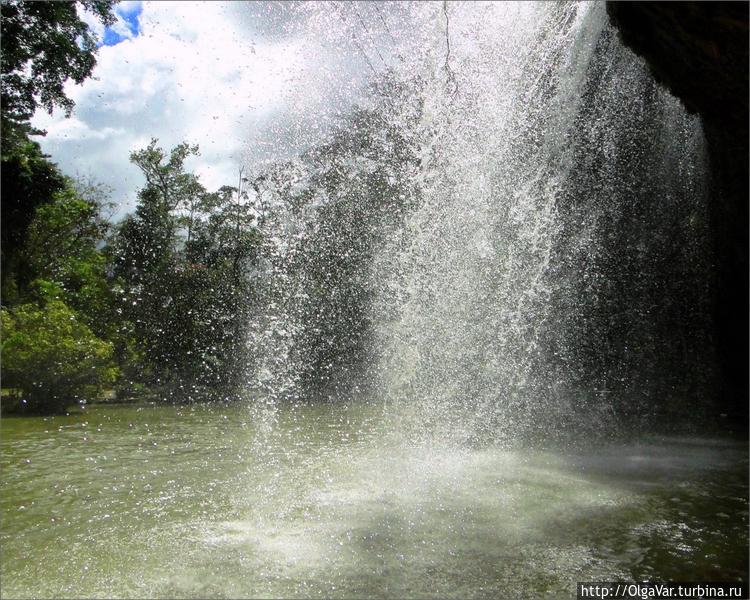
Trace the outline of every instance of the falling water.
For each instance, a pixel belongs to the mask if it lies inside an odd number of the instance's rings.
[[[708,264],[705,157],[700,123],[652,79],[642,62],[622,46],[608,23],[604,6],[596,3],[476,4],[407,5],[400,31],[392,20],[378,40],[373,24],[355,48],[380,58],[390,78],[401,83],[402,94],[386,98],[388,119],[380,129],[397,128],[416,158],[390,167],[389,176],[399,181],[390,206],[397,219],[372,218],[372,189],[358,178],[370,165],[351,170],[348,193],[355,195],[354,218],[366,222],[374,239],[364,260],[327,290],[326,304],[306,313],[299,302],[314,303],[305,287],[313,260],[292,272],[288,265],[306,231],[322,227],[314,222],[321,206],[337,204],[339,189],[307,207],[307,216],[287,211],[285,235],[276,229],[278,267],[270,280],[288,282],[271,306],[284,305],[284,316],[274,315],[266,332],[284,346],[262,352],[278,365],[270,369],[265,358],[256,380],[269,381],[272,397],[289,390],[293,398],[312,393],[296,386],[309,356],[295,331],[309,334],[324,313],[336,312],[347,302],[345,288],[356,284],[365,290],[366,346],[327,339],[365,364],[353,379],[414,427],[412,434],[454,437],[456,441],[506,440],[555,435],[575,429],[610,432],[621,426],[651,428],[668,418],[706,410],[713,361],[707,334]],[[337,368],[333,359],[315,372],[351,385],[351,368]],[[385,166],[394,163],[392,146],[382,146],[375,161]],[[318,33],[331,24],[318,13],[311,22]],[[337,324],[340,329],[354,329],[348,313]],[[351,250],[347,247],[332,250],[334,260]],[[323,242],[346,232],[332,228]]]
[[[449,7],[452,67],[446,55],[445,76],[454,80],[442,86],[439,69],[429,92],[423,125],[431,133],[424,144],[424,180],[422,205],[408,218],[400,250],[390,250],[381,268],[387,273],[394,265],[405,286],[396,319],[381,324],[385,390],[392,400],[411,405],[424,422],[435,421],[469,436],[519,436],[533,429],[546,435],[585,419],[587,429],[599,428],[622,409],[646,418],[661,414],[672,392],[684,397],[701,385],[711,361],[696,354],[705,343],[707,260],[703,142],[699,121],[687,115],[676,100],[657,88],[643,64],[621,45],[608,25],[603,5],[586,3],[524,7],[494,5],[482,11],[464,7]],[[690,380],[676,390],[670,372]],[[671,346],[683,345],[675,358]],[[676,306],[687,299],[692,307]]]
[[[710,337],[705,154],[700,122],[654,82],[642,62],[620,44],[601,3],[283,3],[309,52],[325,57],[304,88],[324,104],[324,90],[335,92],[327,113],[294,115],[300,155],[269,167],[254,182],[264,249],[254,271],[247,382],[248,406],[105,406],[54,420],[3,419],[2,569],[4,594],[20,597],[571,597],[577,581],[747,581],[747,445],[706,437],[714,361]]]

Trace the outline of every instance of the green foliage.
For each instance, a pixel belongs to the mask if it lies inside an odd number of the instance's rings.
[[[156,192],[155,200],[162,203],[162,208],[167,211],[182,209],[190,210],[199,200],[201,196],[205,191],[195,175],[185,171],[184,161],[191,156],[199,156],[199,146],[182,143],[175,147],[169,154],[168,160],[165,152],[157,146],[158,140],[153,138],[145,149],[131,153],[130,160],[140,168],[147,181],[147,191]]]
[[[0,168],[2,195],[1,247],[2,253],[2,291],[5,302],[14,298],[16,288],[23,288],[30,283],[34,276],[28,277],[31,271],[25,256],[21,251],[30,224],[38,207],[48,202],[65,187],[65,179],[56,166],[47,159],[36,142],[27,141],[14,145],[3,144],[2,161]]]
[[[109,226],[101,215],[103,191],[91,186],[76,187],[72,181],[63,179],[61,189],[52,192],[50,201],[37,207],[18,252],[16,265],[22,264],[24,277],[8,279],[14,293],[9,299],[4,288],[2,359],[4,383],[22,389],[27,410],[40,413],[59,412],[75,400],[97,397],[103,386],[112,385],[118,372],[114,362],[115,342],[121,343],[113,306],[112,291],[106,276],[106,256],[99,248]]]
[[[54,194],[52,202],[39,207],[29,229],[24,248],[24,255],[31,270],[36,276],[54,283],[59,287],[62,299],[75,310],[100,335],[107,335],[112,318],[111,312],[112,302],[110,288],[105,274],[106,256],[97,248],[107,234],[109,225],[101,215],[102,206],[99,197],[102,190],[92,189],[86,198],[69,182],[63,190]]]
[[[165,151],[155,139],[129,157],[146,178],[135,213],[113,228],[103,216],[105,192],[95,187],[79,185],[64,177],[28,136],[33,132],[28,121],[37,108],[72,110],[73,104],[63,91],[66,80],[81,83],[95,68],[96,39],[76,11],[83,6],[106,24],[114,20],[112,0],[44,2],[0,0],[2,19],[2,264],[4,383],[21,388],[33,409],[47,413],[113,382],[119,365],[130,392],[144,384],[174,391],[184,397],[208,390],[223,394],[244,381],[250,363],[248,341],[252,318],[264,318],[258,306],[286,304],[304,326],[294,329],[291,360],[299,365],[300,379],[309,386],[333,379],[334,372],[353,373],[363,361],[371,327],[367,311],[372,293],[370,267],[380,238],[399,222],[412,191],[404,183],[418,162],[408,124],[418,119],[421,107],[412,105],[399,84],[387,76],[372,93],[370,106],[358,108],[328,142],[308,151],[295,165],[280,165],[253,179],[240,176],[238,185],[208,192],[186,164],[200,149],[185,142]],[[283,260],[271,239],[285,240]],[[403,117],[403,125],[394,126],[394,110]],[[293,220],[299,227],[295,233],[288,226]],[[296,289],[283,289],[292,280]]]
[[[106,25],[114,23],[113,0],[90,0],[51,2],[32,2],[21,0],[3,0],[0,5],[1,23],[2,75],[1,96],[4,134],[8,125],[26,123],[39,105],[49,112],[58,106],[70,114],[75,103],[65,95],[64,84],[70,79],[79,84],[91,75],[95,65],[96,39],[85,22],[78,17],[78,5],[93,13]]]
[[[91,0],[48,2],[32,2],[21,0],[1,0],[0,5],[0,45],[1,51],[0,100],[2,163],[0,167],[2,192],[2,294],[5,303],[20,301],[24,289],[35,277],[22,252],[28,227],[38,207],[52,200],[53,196],[65,187],[64,177],[42,152],[38,144],[29,139],[29,135],[44,134],[30,126],[29,120],[39,106],[50,112],[58,106],[70,114],[74,102],[65,95],[64,85],[69,79],[80,84],[92,74],[95,63],[96,41],[94,34],[78,16],[78,8],[92,12],[103,24],[112,24],[115,18],[113,12],[114,0]]]
[[[118,375],[118,370],[113,361],[113,345],[97,338],[76,312],[59,300],[52,299],[40,305],[35,303],[23,304],[10,309],[3,308],[1,312],[2,340],[3,384],[8,387],[21,388],[28,410],[37,413],[63,412],[71,403],[97,397],[105,387],[113,385]],[[46,288],[48,293],[54,287],[47,282],[39,282],[40,287]]]
[[[185,169],[185,159],[198,153],[198,147],[182,143],[167,153],[153,139],[148,147],[132,154],[131,159],[142,171],[146,179],[135,214],[124,220],[119,228],[114,245],[114,273],[122,282],[120,309],[134,340],[133,355],[138,357],[138,364],[131,372],[133,376],[152,385],[169,385],[171,391],[184,397],[209,392],[226,392],[237,382],[244,367],[246,314],[244,299],[248,292],[247,266],[256,257],[259,238],[250,209],[233,187],[224,187],[213,193],[207,192],[195,175]]]
[[[110,237],[111,226],[103,216],[105,191],[67,179],[28,136],[37,134],[28,121],[39,107],[51,112],[57,107],[70,114],[74,103],[66,96],[64,85],[69,79],[81,84],[95,68],[96,38],[78,15],[81,8],[95,14],[104,25],[114,22],[113,0],[38,2],[0,0],[2,39],[2,232],[3,362],[5,382],[22,389],[31,409],[41,412],[61,410],[64,404],[113,382],[115,361],[127,377],[123,389],[142,389],[142,384],[226,388],[238,381],[245,367],[244,353],[250,266],[257,260],[260,238],[246,193],[228,186],[210,194],[184,165],[199,149],[183,142],[167,153],[154,141],[130,157],[146,178],[135,214],[127,217]]]
[[[240,383],[248,363],[246,343],[251,292],[249,272],[257,263],[261,246],[261,236],[255,225],[250,203],[239,201],[235,188],[225,186],[217,192],[205,195],[201,204],[192,239],[186,242],[184,252],[185,267],[182,271],[182,280],[189,284],[193,294],[190,314],[199,316],[199,323],[195,321],[192,340],[195,345],[190,354],[200,361],[191,368],[198,369],[207,385],[221,385],[222,381],[232,386]],[[198,302],[202,306],[195,312]]]

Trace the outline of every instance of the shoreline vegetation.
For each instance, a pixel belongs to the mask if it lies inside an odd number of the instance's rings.
[[[0,403],[2,407],[2,416],[49,416],[69,414],[73,412],[81,411],[93,406],[132,405],[158,403],[159,395],[155,393],[145,391],[138,395],[132,395],[128,396],[118,395],[116,390],[112,389],[103,391],[101,395],[68,405],[59,411],[48,415],[34,413],[26,407],[22,390],[4,388],[0,393]]]
[[[297,334],[299,384],[303,390],[322,390],[335,372],[344,374],[346,382],[354,380],[371,325],[366,316],[366,282],[357,275],[371,259],[377,237],[404,213],[406,194],[386,164],[376,173],[352,173],[351,178],[367,178],[367,203],[357,193],[341,198],[347,186],[336,173],[338,163],[381,153],[374,139],[363,148],[360,137],[378,126],[398,90],[392,80],[374,94],[380,104],[373,109],[357,109],[333,139],[295,162],[278,164],[254,178],[242,177],[239,187],[224,186],[210,193],[184,165],[186,158],[200,154],[198,147],[183,143],[166,152],[155,139],[145,148],[131,154],[130,160],[140,168],[146,181],[134,212],[116,223],[105,217],[112,205],[106,189],[95,183],[67,178],[41,151],[39,144],[27,137],[19,144],[3,143],[2,186],[38,200],[23,204],[23,224],[4,233],[2,283],[3,388],[17,391],[3,395],[3,413],[57,414],[77,403],[104,398],[110,389],[120,399],[228,400],[250,381],[261,354],[268,354],[263,322],[274,316],[270,312],[290,294],[278,272],[303,272],[306,289],[294,291],[300,315],[320,324]],[[279,255],[280,232],[292,218],[301,230],[294,252]],[[406,151],[403,139],[395,135],[379,142],[405,154],[400,158],[407,167],[415,158]],[[320,192],[340,198],[321,209],[307,207]],[[315,220],[300,214],[314,212]]]
[[[3,393],[3,413],[22,412],[53,414],[85,401],[130,401],[158,397],[160,387],[192,388],[198,396],[209,387],[226,388],[236,381],[245,331],[241,299],[248,294],[248,277],[242,272],[251,254],[257,253],[259,236],[247,203],[230,187],[209,194],[192,174],[183,170],[182,161],[199,150],[182,143],[168,155],[153,143],[130,158],[141,167],[147,180],[135,213],[114,224],[103,215],[111,205],[102,186],[73,180],[63,175],[35,143],[29,139],[3,154],[3,191],[20,187],[30,187],[25,193],[43,195],[45,190],[33,189],[43,178],[40,170],[55,179],[54,190],[33,209],[25,202],[25,233],[3,242],[2,325],[3,386],[13,393]],[[158,189],[156,179],[170,180]]]
[[[96,44],[73,45],[63,54],[51,40],[41,49],[60,60],[49,71],[31,54],[4,61],[2,125],[2,330],[3,388],[22,391],[3,397],[3,415],[21,408],[25,413],[57,414],[78,403],[102,398],[105,391],[114,390],[116,397],[165,401],[237,399],[242,389],[264,384],[254,376],[265,357],[276,355],[277,335],[295,335],[289,363],[302,398],[314,392],[324,399],[339,392],[330,386],[360,384],[373,329],[366,309],[370,293],[365,276],[378,240],[400,220],[417,193],[404,174],[413,171],[420,160],[410,138],[421,113],[422,100],[413,94],[414,82],[403,82],[387,71],[371,87],[364,106],[354,106],[325,140],[294,158],[252,174],[240,165],[238,182],[210,192],[184,163],[200,154],[198,146],[184,142],[168,150],[155,139],[129,156],[144,178],[135,210],[117,222],[111,218],[116,203],[106,188],[94,180],[69,178],[45,155],[35,137],[45,133],[30,126],[36,108],[73,110],[61,84],[70,78],[80,83],[91,75],[95,62]],[[18,0],[2,4],[3,41],[19,43],[41,28],[63,28],[70,41],[91,33],[75,12],[76,3],[41,5]],[[315,324],[292,332],[273,332],[268,324],[278,317],[273,311],[288,310],[291,296],[298,322]],[[100,21],[111,23],[114,1],[97,2]],[[404,116],[398,128],[389,117],[397,108]],[[291,289],[286,279],[303,280],[303,289]]]

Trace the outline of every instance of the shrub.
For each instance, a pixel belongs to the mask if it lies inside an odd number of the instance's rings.
[[[114,384],[119,372],[113,361],[113,345],[97,338],[79,316],[62,301],[52,299],[43,304],[23,304],[10,309],[3,308],[1,312],[2,336],[2,373],[4,387],[21,388],[26,410],[45,414],[63,412],[70,404],[100,395],[103,389]]]

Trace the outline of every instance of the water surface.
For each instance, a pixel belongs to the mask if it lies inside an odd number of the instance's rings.
[[[743,444],[721,439],[661,438],[576,452],[460,448],[405,441],[377,407],[329,406],[287,408],[261,418],[244,407],[99,406],[62,418],[2,418],[2,596],[20,597],[564,597],[574,594],[575,581],[651,578],[665,580],[736,580],[747,576],[747,449]]]

